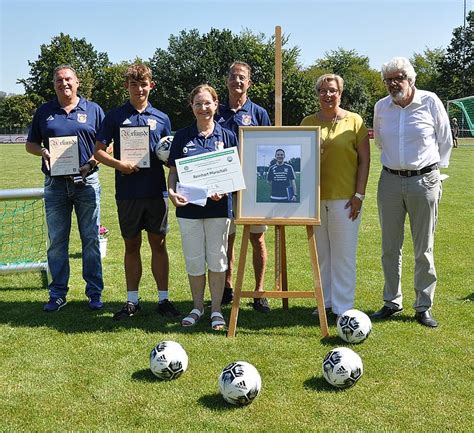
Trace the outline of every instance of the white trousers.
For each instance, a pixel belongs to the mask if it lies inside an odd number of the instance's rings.
[[[362,212],[354,222],[349,218],[350,208],[343,208],[349,199],[343,200],[321,200],[320,211],[321,226],[316,226],[316,237],[323,292],[325,300],[325,308],[332,308],[333,313],[339,315],[349,309],[353,308],[355,296],[356,276],[356,258],[359,228]]]

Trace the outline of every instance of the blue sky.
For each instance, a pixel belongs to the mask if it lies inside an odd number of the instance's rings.
[[[211,28],[228,29],[236,33],[246,29],[269,36],[273,34],[276,25],[281,25],[283,33],[289,37],[288,46],[298,46],[300,50],[300,62],[307,67],[327,52],[338,48],[353,49],[360,54],[368,56],[372,67],[379,69],[382,63],[397,55],[409,57],[415,52],[420,53],[426,48],[447,47],[450,42],[453,28],[463,25],[464,0],[354,0],[350,1],[292,0],[170,0],[49,0],[0,0],[0,17],[1,61],[0,90],[10,93],[23,93],[23,87],[14,83],[19,78],[26,78],[29,74],[28,61],[36,60],[42,44],[49,44],[52,37],[62,32],[77,38],[85,38],[98,51],[107,52],[112,63],[132,59],[137,56],[146,59],[152,57],[156,48],[167,48],[169,35],[196,28],[202,33],[207,33]],[[467,0],[467,10],[472,10],[473,0]]]

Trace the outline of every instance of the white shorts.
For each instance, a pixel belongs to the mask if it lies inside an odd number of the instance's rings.
[[[266,232],[268,227],[265,225],[251,225],[250,228],[250,233],[257,234],[264,233]],[[230,224],[229,235],[232,235],[236,233],[236,226],[233,220],[231,220]]]
[[[180,228],[183,254],[185,259],[187,273],[192,276],[198,276],[206,274],[206,263],[208,269],[213,272],[225,272],[227,269],[227,248],[230,219],[226,218],[215,218],[197,219],[177,218]]]

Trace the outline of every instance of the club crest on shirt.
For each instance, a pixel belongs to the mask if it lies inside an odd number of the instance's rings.
[[[247,126],[251,125],[252,118],[251,115],[247,114],[243,114],[242,117],[242,125]]]
[[[87,121],[87,114],[85,113],[78,113],[77,116],[77,121],[80,123],[86,123]]]
[[[151,130],[156,130],[157,123],[158,122],[154,119],[149,118],[148,120],[147,118],[147,123],[150,127]]]
[[[218,150],[223,150],[224,148],[224,142],[220,141],[215,141],[215,149]]]
[[[285,175],[286,174],[287,174],[289,170],[288,168],[284,168]]]

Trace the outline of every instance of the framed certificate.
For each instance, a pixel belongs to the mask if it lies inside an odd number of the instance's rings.
[[[237,147],[232,147],[222,150],[203,153],[195,156],[182,158],[176,160],[176,166],[180,183],[184,184],[207,187],[209,196],[215,193],[229,193],[240,190],[245,189],[245,184],[239,159]]]
[[[150,126],[120,126],[120,161],[126,161],[140,168],[150,168]]]
[[[61,137],[50,137],[48,141],[50,157],[50,172],[51,176],[56,176],[75,175],[79,174],[79,159],[78,136],[63,136]]]
[[[320,127],[292,126],[252,126],[254,127],[239,127],[240,141],[240,154],[243,174],[247,184],[247,190],[237,192],[237,207],[236,224],[297,225],[320,225],[319,207],[320,203],[319,189],[320,166]]]

